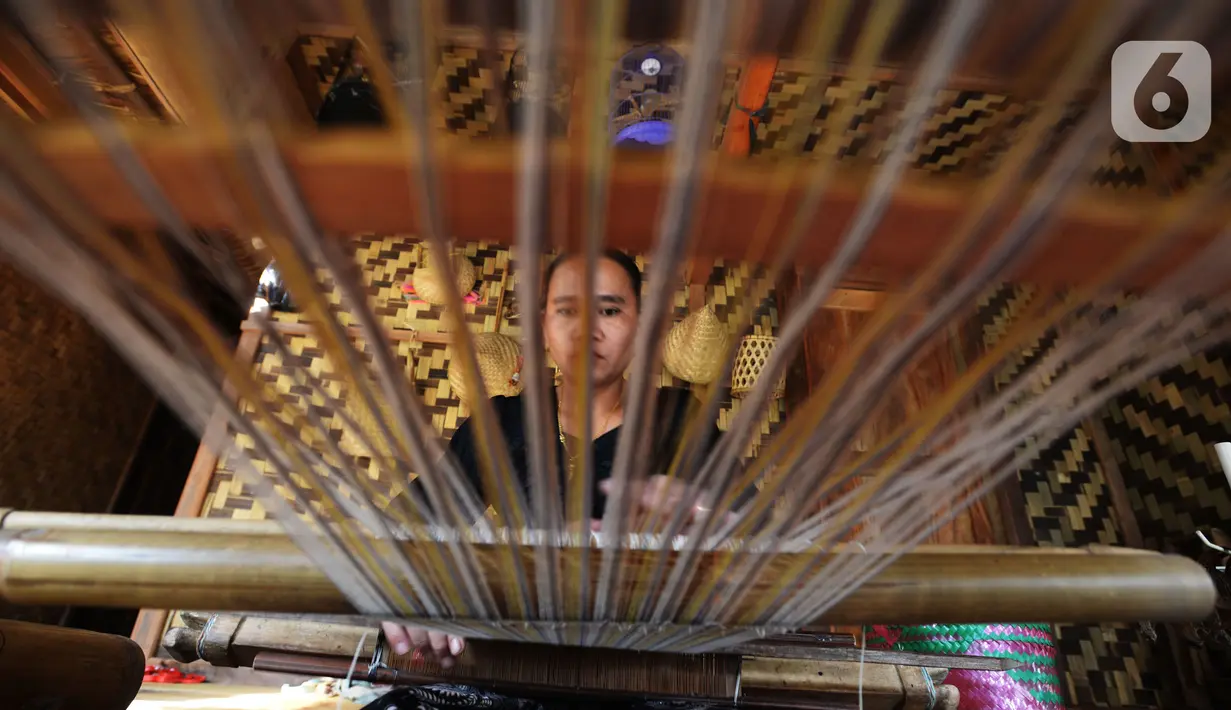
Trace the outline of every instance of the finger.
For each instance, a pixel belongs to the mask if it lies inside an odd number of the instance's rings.
[[[411,651],[412,643],[404,627],[393,622],[382,622],[381,627],[387,641],[397,655],[403,655]]]
[[[670,510],[680,505],[684,499],[685,487],[682,482],[662,475],[657,475],[650,478],[642,498],[642,505],[649,510]]]
[[[407,631],[409,635],[410,644],[413,649],[423,650],[429,646],[428,632],[424,629],[416,627],[407,627]]]
[[[431,648],[437,659],[443,667],[450,667],[452,664],[452,657],[449,651],[447,634],[432,631],[428,635]]]
[[[663,491],[663,483],[664,477],[656,475],[650,477],[642,488],[639,498],[639,502],[642,508],[646,510],[653,510],[658,507]]]
[[[449,636],[449,649],[454,656],[460,656],[465,649],[465,641],[463,638],[455,636]]]

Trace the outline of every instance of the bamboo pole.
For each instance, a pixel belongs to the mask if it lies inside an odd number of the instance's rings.
[[[246,520],[194,518],[148,515],[128,515],[84,514],[32,511],[0,510],[0,529],[7,531],[34,530],[60,530],[196,534],[203,535],[284,535],[282,526],[276,520]]]
[[[0,531],[0,597],[17,604],[65,604],[340,614],[354,611],[322,572],[285,537],[268,535],[124,532],[63,530]],[[1149,553],[1050,553],[1039,549],[1008,554],[994,548],[974,551],[957,553],[909,552],[813,623],[852,624],[976,623],[994,621],[1084,623],[1142,620],[1181,621],[1200,619],[1212,611],[1216,593],[1207,572],[1187,558]],[[499,549],[477,544],[474,551],[488,579],[500,580]],[[766,584],[799,559],[796,554],[778,553],[757,585]],[[426,544],[401,542],[412,564],[426,564]],[[577,548],[561,548],[561,563],[567,571],[577,569]],[[632,550],[627,556],[631,565],[652,563],[654,553]],[[724,562],[721,552],[702,556],[702,568],[715,568]],[[533,575],[533,554],[524,561]]]

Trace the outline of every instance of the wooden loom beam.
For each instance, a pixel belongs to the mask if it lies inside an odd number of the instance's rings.
[[[203,660],[217,667],[249,667],[258,654],[269,651],[320,656],[351,657],[359,647],[361,658],[370,658],[377,653],[378,639],[370,626],[359,623],[325,622],[306,616],[261,617],[248,615],[180,612],[183,625],[168,629],[163,645],[172,658],[183,664]],[[853,637],[842,636],[832,641],[819,641],[811,638],[784,636],[740,644],[729,649],[724,653],[770,659],[788,659],[836,662],[859,662],[861,652]],[[998,671],[1019,668],[1021,663],[1012,659],[962,655],[947,655],[864,648],[863,657],[868,664],[896,664],[920,667]]]
[[[824,615],[823,623],[970,623],[1009,619],[1020,621],[1093,622],[1150,619],[1160,621],[1197,619],[1211,611],[1216,594],[1210,577],[1198,564],[1185,558],[1138,551],[1064,552],[978,546],[972,551],[909,550],[856,593],[840,600]],[[149,533],[49,529],[0,531],[0,597],[17,604],[70,604],[343,614],[354,612],[337,588],[287,537],[271,535],[205,535],[179,532]],[[474,549],[477,561],[492,575],[499,577],[499,549],[479,544]],[[759,586],[798,561],[798,554],[777,553]],[[706,553],[699,559],[703,570],[727,563],[727,553]],[[565,571],[577,569],[576,548],[561,548],[561,563]],[[630,550],[626,555],[629,565],[650,564],[654,553]],[[426,553],[424,543],[402,543],[413,565]],[[533,559],[526,558],[527,573],[533,575]]]
[[[332,131],[324,133],[292,133],[281,136],[282,151],[302,194],[322,228],[331,233],[416,233],[419,225],[411,180],[412,158],[392,134],[374,131]],[[874,237],[850,277],[888,285],[904,282],[934,257],[969,207],[977,185],[969,181],[912,174],[901,183]],[[1082,281],[1092,264],[1103,263],[1122,250],[1163,203],[1162,198],[1083,189],[1058,213],[1048,241],[1015,276],[1023,280],[1056,285]],[[449,137],[438,141],[445,222],[456,240],[512,244],[515,238],[518,155],[515,144],[498,141],[480,145]],[[167,195],[190,223],[201,228],[244,229],[234,205],[215,170],[227,146],[220,136],[159,127],[133,127],[130,134],[138,150]],[[697,219],[696,256],[742,260],[770,193],[771,175],[779,168],[767,162],[714,155],[716,169]],[[108,223],[137,228],[153,227],[157,223],[120,176],[88,130],[75,124],[31,130],[33,146],[91,208]],[[665,156],[621,153],[614,159],[606,220],[608,245],[638,253],[646,251],[655,239],[659,203],[665,194]],[[808,241],[795,262],[801,267],[822,265],[834,249],[861,200],[870,173],[850,167],[839,175],[809,229]],[[1140,279],[1149,282],[1166,267],[1192,255],[1228,218],[1225,206],[1173,241],[1166,263],[1157,265]],[[585,165],[568,158],[562,144],[550,155],[561,187],[555,194],[567,196],[572,204],[581,204]],[[580,210],[567,210],[567,233],[580,233],[584,216]],[[801,177],[787,195],[785,214],[791,215],[802,192]],[[781,228],[770,240],[767,253],[773,253],[783,236]]]

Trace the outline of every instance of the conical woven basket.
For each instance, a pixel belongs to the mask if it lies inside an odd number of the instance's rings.
[[[520,345],[517,340],[509,336],[496,333],[483,333],[474,335],[473,341],[481,377],[488,396],[515,396],[522,392],[519,369]],[[447,377],[451,389],[462,402],[472,404],[467,388],[464,376],[464,368],[460,360],[451,357]]]
[[[443,279],[442,269],[432,251],[425,249],[423,259],[413,274],[413,284],[416,296],[427,303],[435,305],[445,305],[449,297],[449,292]],[[473,289],[477,273],[474,264],[464,254],[456,253],[452,255],[456,280],[453,288],[458,296],[465,296]]]
[[[724,357],[730,344],[730,335],[725,324],[719,320],[712,306],[708,304],[682,320],[673,327],[665,339],[663,359],[664,365],[672,375],[688,382],[696,384],[709,384],[721,375]]]
[[[748,394],[753,388],[757,379],[763,370],[776,343],[776,337],[754,335],[748,335],[742,341],[732,371],[731,393],[733,397],[742,397]],[[785,373],[773,390],[773,399],[782,397],[785,391]]]

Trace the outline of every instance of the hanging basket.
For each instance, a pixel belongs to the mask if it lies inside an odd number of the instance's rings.
[[[473,343],[481,377],[488,396],[517,396],[523,391],[520,374],[521,361],[520,346],[517,340],[509,336],[496,333],[483,333],[473,336]],[[467,390],[462,361],[451,357],[447,377],[451,389],[461,401],[469,405],[472,401]]]
[[[691,383],[704,385],[714,382],[722,373],[723,361],[730,344],[730,335],[725,324],[719,320],[712,305],[707,305],[688,316],[673,327],[665,339],[663,361],[666,368],[674,376]]]
[[[751,392],[767,363],[777,340],[775,337],[754,335],[744,337],[742,341],[736,357],[732,372],[731,393],[733,397],[742,397]],[[785,373],[773,390],[773,399],[781,398],[785,392]]]
[[[413,274],[413,284],[415,295],[423,301],[433,305],[445,305],[450,297],[449,290],[443,279],[443,270],[430,250],[425,249],[423,259]],[[455,278],[453,289],[459,297],[463,297],[470,293],[474,286],[477,276],[474,264],[464,254],[456,253],[452,255]]]

